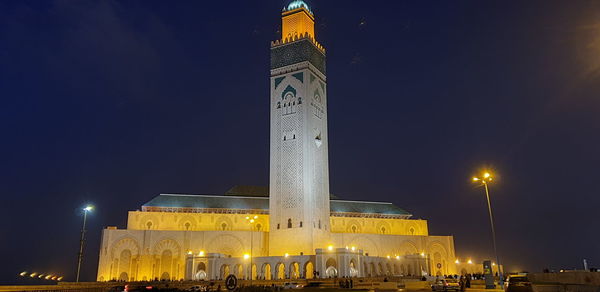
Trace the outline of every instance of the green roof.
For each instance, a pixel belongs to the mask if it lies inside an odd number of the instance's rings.
[[[240,196],[234,195],[229,192],[225,195],[197,195],[175,194],[160,194],[142,206],[143,210],[149,207],[170,208],[214,209],[260,210],[268,212],[269,208],[269,198],[266,196]],[[349,201],[345,200],[331,199],[330,204],[331,212],[338,213],[360,213],[366,215],[383,215],[402,216],[411,217],[410,213],[390,203],[384,202]]]

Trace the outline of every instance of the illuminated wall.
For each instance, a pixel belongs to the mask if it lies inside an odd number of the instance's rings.
[[[379,234],[402,235],[428,235],[427,220],[397,219],[362,218],[335,217],[331,216],[331,231],[337,233],[356,233]]]
[[[257,216],[254,226],[254,231],[264,231],[269,229],[269,216],[260,214],[226,214],[204,213],[187,213],[165,212],[153,212],[129,211],[128,218],[127,229],[136,230],[155,230],[192,231],[247,231],[251,228],[246,219],[247,216]]]
[[[257,216],[254,229],[256,231],[269,231],[269,215],[259,214],[222,214],[198,213],[152,212],[130,211],[128,218],[127,229],[134,230],[159,230],[182,231],[249,231],[251,226],[247,223],[246,216],[252,217]],[[427,220],[397,219],[365,218],[355,217],[339,217],[331,216],[330,220],[331,232],[338,233],[353,233],[376,234],[403,235],[428,235]]]
[[[282,13],[282,39],[290,39],[294,37],[297,37],[306,33],[313,38],[315,37],[314,30],[314,19],[312,15],[304,8],[299,8],[293,10]]]

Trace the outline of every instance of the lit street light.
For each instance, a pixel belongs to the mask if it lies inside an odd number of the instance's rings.
[[[80,247],[78,257],[78,261],[76,277],[76,282],[79,282],[80,272],[81,265],[83,256],[83,250],[85,238],[85,231],[86,233],[85,227],[86,223],[87,213],[92,211],[94,207],[90,205],[89,205],[84,208],[83,209],[84,213],[83,224],[81,232],[80,243]]]
[[[493,246],[496,259],[496,263],[498,264],[499,286],[503,288],[503,279],[502,272],[499,267],[500,267],[500,263],[497,251],[496,238],[494,223],[491,204],[488,185],[493,179],[491,174],[489,172],[485,172],[481,178],[477,177],[473,177],[473,183],[481,183],[484,187],[487,200],[489,215],[491,226],[492,236],[493,242]]]
[[[250,286],[252,286],[253,274],[252,258],[253,256],[253,240],[254,224],[258,216],[255,216],[251,217],[247,216],[246,218],[247,222],[250,226],[251,236],[251,248],[249,257],[250,261]],[[246,258],[245,255],[244,258]]]

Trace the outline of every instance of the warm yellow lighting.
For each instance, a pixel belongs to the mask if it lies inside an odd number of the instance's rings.
[[[246,254],[243,255],[244,260],[245,259],[249,259],[250,257],[250,255],[246,253]]]
[[[31,273],[30,276],[32,278],[33,278],[38,274],[34,272],[35,273]]]
[[[44,278],[44,274],[41,274],[37,277],[41,279],[43,276]]]
[[[251,218],[248,216],[245,217],[246,221],[247,220]]]
[[[456,259],[455,262],[455,264],[460,264],[460,263],[459,259]]]
[[[422,251],[421,256],[424,257],[425,255],[424,251],[423,253]]]
[[[306,34],[306,33],[314,38],[314,19],[312,15],[307,10],[303,8],[304,9],[294,9],[290,11],[284,11],[282,17],[282,39],[291,38]]]
[[[193,254],[191,250],[187,252],[188,255],[192,255]]]
[[[54,276],[50,279],[52,280],[56,280],[57,278],[57,276]]]
[[[354,246],[352,246],[351,249],[353,251],[355,251],[356,247]]]
[[[63,279],[62,275],[61,277],[59,277],[58,276],[57,281],[61,281]]]
[[[492,262],[492,266],[495,266],[497,264],[493,263]]]
[[[204,256],[205,254],[205,252],[204,251],[200,251],[198,255],[200,256]]]
[[[257,219],[259,217],[255,215],[253,218],[253,219]]]
[[[85,211],[90,212],[88,211],[92,211],[94,207],[91,205],[89,205],[85,207],[84,210]]]
[[[473,181],[478,181],[479,179],[480,178],[474,177],[473,176]]]
[[[330,245],[326,248],[330,251],[334,250],[333,249],[333,245]]]
[[[22,276],[25,276],[27,273],[25,270],[24,272],[22,272],[18,275]]]
[[[468,262],[468,264],[472,264],[473,263],[471,259],[469,259]]]
[[[391,258],[388,254],[387,258],[390,259]]]
[[[486,172],[486,174],[485,172],[483,176],[485,176],[483,177],[487,179],[488,178],[491,176],[490,173]]]
[[[254,219],[250,219],[250,223],[254,223],[256,221]]]
[[[286,257],[289,257],[289,255],[290,254],[286,253],[285,252],[284,257],[288,258]]]
[[[49,280],[52,276],[53,275],[48,275],[44,278],[47,280]]]

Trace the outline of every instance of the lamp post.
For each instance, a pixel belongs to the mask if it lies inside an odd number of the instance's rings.
[[[485,172],[481,178],[477,177],[473,177],[473,182],[477,183],[481,183],[484,187],[487,200],[490,221],[492,234],[493,244],[494,251],[496,259],[496,263],[498,267],[499,282],[499,286],[503,287],[503,279],[502,272],[500,269],[500,263],[497,251],[496,238],[493,216],[490,198],[488,185],[493,179],[489,172]]]
[[[83,255],[83,250],[85,238],[85,227],[86,223],[87,213],[93,210],[93,206],[89,205],[84,208],[83,207],[84,214],[82,230],[81,229],[80,246],[78,256],[78,261],[76,277],[76,282],[79,282],[80,272]]]
[[[254,227],[253,227],[256,220],[257,218],[258,220],[258,216],[255,216],[251,217],[247,216],[246,218],[247,222],[250,226],[251,240],[250,261],[250,286],[252,286],[253,270],[252,272],[253,266],[252,267],[253,254],[253,235]]]

